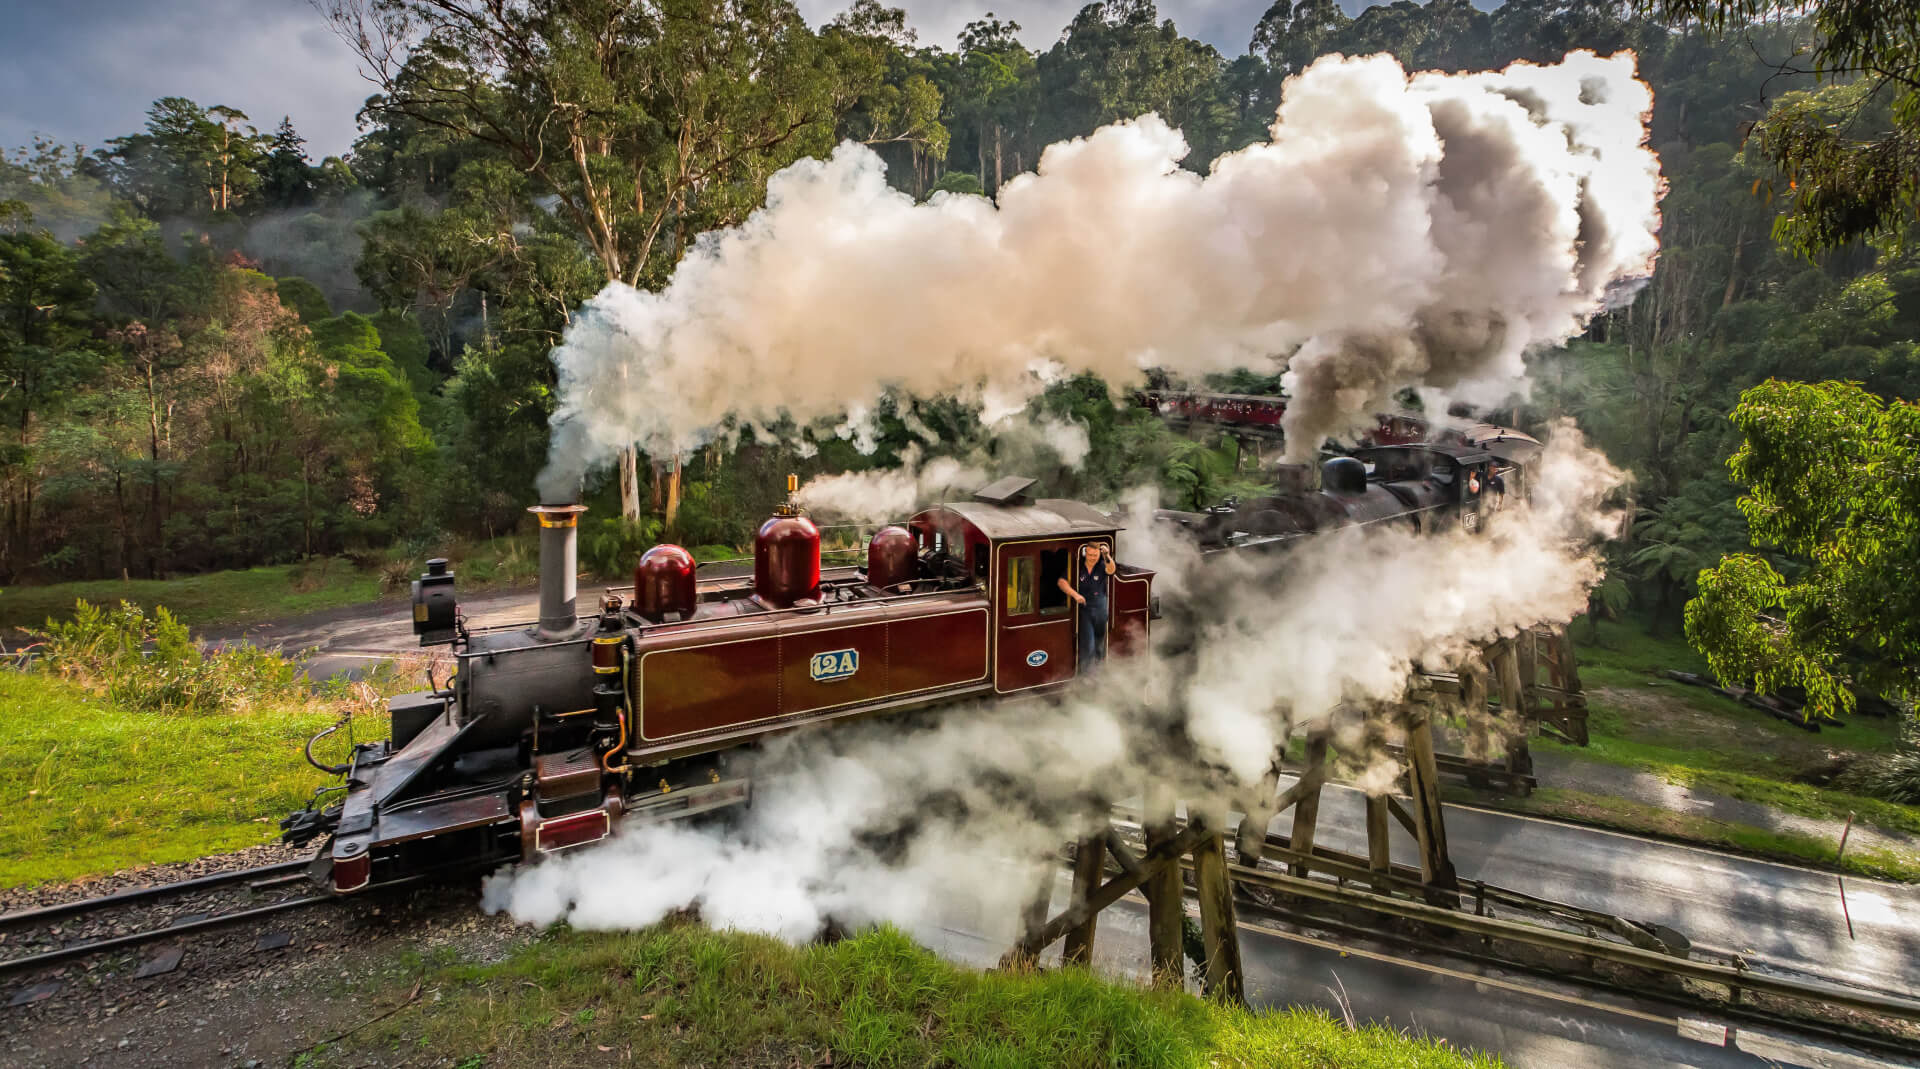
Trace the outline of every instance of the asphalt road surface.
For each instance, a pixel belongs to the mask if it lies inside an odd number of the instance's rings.
[[[1459,876],[1644,922],[1664,924],[1688,936],[1696,946],[1735,953],[1783,970],[1920,997],[1920,887],[1846,876],[1844,896],[1853,921],[1851,938],[1842,909],[1839,878],[1829,873],[1514,814],[1448,805],[1444,815],[1450,852]],[[1323,793],[1315,841],[1322,846],[1366,855],[1364,797],[1355,790],[1334,786]],[[1394,835],[1395,861],[1417,866],[1417,850],[1408,837]],[[1271,830],[1284,833],[1290,829],[1290,816],[1282,815]]]
[[[1920,888],[1853,877],[1844,882],[1853,931],[1849,936],[1837,878],[1828,873],[1507,813],[1447,805],[1445,825],[1459,876],[1676,929],[1704,948],[1734,952],[1772,969],[1920,996]],[[1377,1021],[1500,1052],[1515,1066],[1790,1065],[1845,1067],[1893,1063],[1766,1032],[1674,1018],[1669,1011],[1548,989],[1536,979],[1476,975],[1460,967],[1412,961],[1399,952],[1349,953],[1286,933],[1249,926],[1243,932],[1250,996],[1263,1005],[1311,1004]],[[408,627],[406,601],[390,601],[246,629],[243,636],[259,644],[314,650],[308,671],[317,677],[362,671],[368,663],[419,648]],[[1102,918],[1101,965],[1116,972],[1137,972],[1145,958],[1144,914],[1137,903],[1122,903]],[[1321,845],[1365,855],[1363,796],[1334,785],[1323,794],[1316,838]],[[915,934],[957,959],[991,965],[1006,943],[973,933],[999,931],[1003,924],[956,917],[948,926]],[[460,608],[475,627],[529,620],[536,614],[537,592],[516,590],[463,596]],[[1395,835],[1395,861],[1418,864],[1411,840]],[[598,598],[597,588],[581,588],[583,608]],[[1273,830],[1288,832],[1290,816],[1282,814]]]

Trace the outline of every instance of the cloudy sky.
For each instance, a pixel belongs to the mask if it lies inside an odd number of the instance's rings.
[[[0,34],[0,151],[28,143],[36,133],[96,148],[109,138],[140,129],[150,102],[162,96],[185,96],[203,105],[223,104],[243,111],[262,130],[271,130],[283,115],[291,116],[314,157],[346,151],[355,135],[355,115],[371,88],[357,73],[355,60],[306,0],[0,0],[7,11]],[[960,27],[987,9],[1021,24],[1028,45],[1048,46],[1084,0],[891,0],[908,11],[924,43],[951,47]],[[1269,0],[1159,0],[1162,15],[1229,54],[1239,54]],[[816,23],[846,6],[843,0],[797,0],[803,12]]]

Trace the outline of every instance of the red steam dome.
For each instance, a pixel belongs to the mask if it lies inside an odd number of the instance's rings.
[[[778,609],[788,608],[801,599],[818,599],[820,590],[820,533],[811,519],[798,515],[775,515],[759,529],[754,542],[754,587],[756,599],[768,607]]]
[[[662,622],[669,613],[676,614],[682,619],[690,618],[697,605],[696,580],[696,561],[690,553],[679,545],[661,544],[649,549],[640,559],[634,573],[634,608],[641,616],[655,623]]]
[[[890,525],[877,531],[870,541],[867,558],[867,581],[873,586],[884,589],[912,581],[916,577],[915,546],[913,535],[905,527]]]

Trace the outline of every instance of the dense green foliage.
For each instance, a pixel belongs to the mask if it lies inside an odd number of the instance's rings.
[[[1146,0],[1107,0],[1085,6],[1043,51],[1023,46],[1012,24],[983,14],[947,49],[915,41],[898,13],[867,0],[813,29],[783,0],[734,5],[739,32],[723,32],[708,0],[653,4],[344,0],[324,5],[340,26],[360,32],[380,84],[351,157],[310,163],[291,123],[261,134],[235,109],[158,100],[145,127],[90,154],[41,142],[0,164],[0,579],[54,580],[250,567],[345,551],[368,555],[514,531],[545,455],[553,373],[547,354],[580,303],[612,278],[657,285],[697,233],[744,217],[775,167],[848,138],[874,147],[903,192],[996,191],[1056,140],[1153,109],[1185,129],[1193,169],[1265,135],[1284,79],[1323,53],[1390,50],[1412,67],[1474,68],[1557,58],[1569,48],[1635,49],[1657,96],[1651,131],[1670,183],[1658,272],[1637,299],[1597,320],[1585,338],[1537,360],[1539,387],[1513,419],[1571,415],[1633,475],[1640,516],[1596,602],[1674,628],[1703,568],[1747,546],[1749,528],[1724,469],[1741,436],[1726,416],[1744,390],[1766,380],[1854,380],[1880,396],[1920,396],[1920,259],[1900,245],[1850,246],[1813,263],[1769,239],[1807,209],[1791,160],[1742,135],[1768,104],[1845,111],[1854,130],[1879,138],[1911,121],[1895,75],[1852,76],[1904,47],[1900,34],[1845,38],[1825,7],[1723,33],[1706,7],[1637,8],[1626,0],[1512,0],[1487,13],[1462,0],[1376,5],[1352,18],[1328,0],[1279,0],[1248,27],[1248,50],[1235,58],[1182,34]],[[989,466],[1029,468],[1055,492],[1104,499],[1142,483],[1189,507],[1250,487],[1257,477],[1230,446],[1188,441],[1114,402],[1104,382],[1058,383],[1039,407],[1084,427],[1093,449],[1079,467],[989,439],[972,411],[933,401],[883,413],[877,451],[867,456],[823,430],[803,449],[749,438],[682,457],[636,458],[593,488],[583,550],[609,565],[658,536],[694,545],[738,545],[780,493],[784,474],[892,465],[932,427],[947,449]],[[1827,80],[1775,65],[1811,48]]]
[[[1902,239],[1920,206],[1920,7],[1880,0],[1819,0],[1809,5],[1773,0],[1639,0],[1640,6],[1676,23],[1700,22],[1714,27],[1745,26],[1787,15],[1809,17],[1817,37],[1806,55],[1811,71],[1841,85],[1818,94],[1790,94],[1775,105],[1755,127],[1751,138],[1758,152],[1780,170],[1791,209],[1776,222],[1776,233],[1790,246],[1807,253],[1827,252],[1863,239]]]
[[[1700,594],[1687,606],[1687,633],[1721,678],[1753,679],[1762,690],[1802,689],[1817,713],[1845,711],[1853,705],[1849,676],[1880,692],[1910,694],[1920,690],[1920,444],[1920,406],[1886,401],[1854,385],[1769,382],[1747,391],[1731,418],[1745,439],[1730,462],[1734,477],[1748,488],[1739,503],[1757,542],[1792,555],[1791,580],[1758,554],[1731,554],[1700,576]]]

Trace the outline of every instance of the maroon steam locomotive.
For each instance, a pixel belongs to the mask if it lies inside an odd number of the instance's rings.
[[[342,894],[443,870],[525,860],[604,839],[618,824],[679,819],[748,802],[752,783],[729,757],[771,735],[817,724],[952,703],[1040,696],[1078,676],[1077,608],[1058,586],[1085,542],[1112,544],[1119,528],[1107,515],[1075,501],[1030,498],[1031,479],[1006,479],[872,535],[864,566],[822,570],[819,529],[790,504],[763,525],[755,538],[753,577],[701,580],[692,556],[676,545],[654,546],[638,562],[631,599],[609,591],[592,616],[576,613],[576,525],[581,505],[535,506],[541,530],[540,612],[533,625],[470,629],[459,614],[447,562],[435,560],[414,587],[413,622],[423,645],[450,643],[458,667],[446,688],[394,698],[390,740],[357,745],[342,765],[315,765],[344,779],[281,823],[289,843],[328,837],[315,862],[315,877]],[[1145,647],[1150,627],[1153,572],[1122,564],[1114,578],[1108,638],[1116,654]]]

